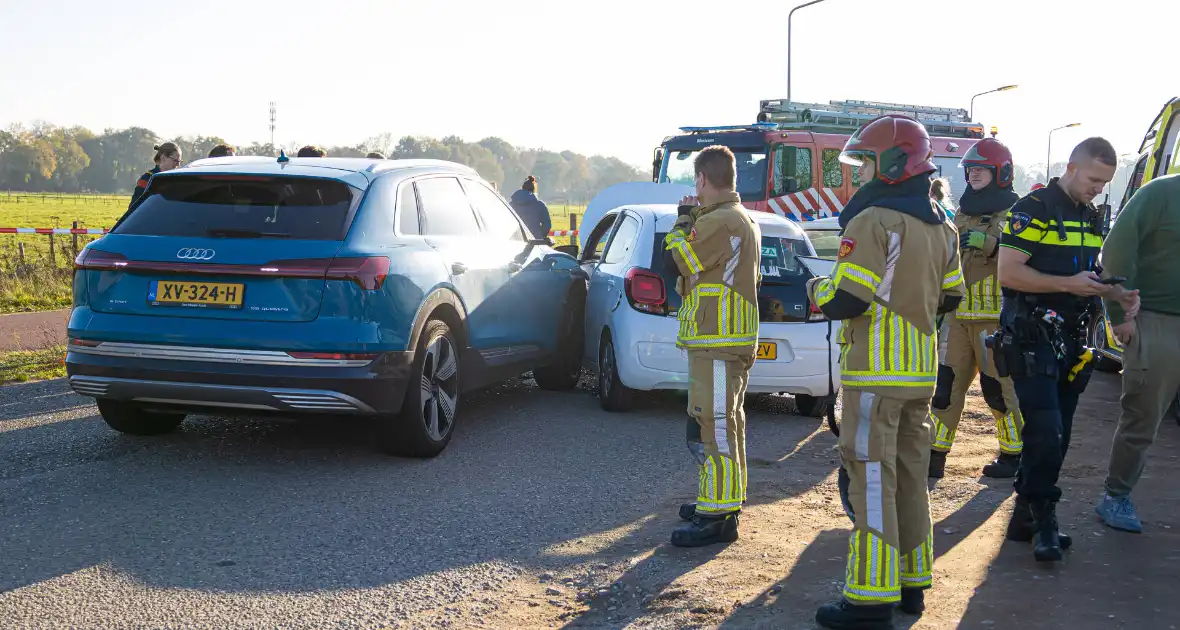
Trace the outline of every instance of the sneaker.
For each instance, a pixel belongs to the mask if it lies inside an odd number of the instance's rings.
[[[1104,524],[1114,529],[1134,533],[1142,533],[1142,524],[1136,513],[1136,509],[1129,496],[1115,497],[1105,493],[1101,503],[1095,507],[1095,511]]]

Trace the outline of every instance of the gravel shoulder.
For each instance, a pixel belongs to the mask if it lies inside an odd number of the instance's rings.
[[[838,596],[849,524],[835,495],[836,441],[814,420],[793,415],[789,399],[760,399],[749,402],[750,505],[743,515],[741,540],[730,546],[681,551],[667,544],[677,505],[695,490],[695,475],[683,444],[683,398],[675,394],[646,395],[629,415],[602,413],[587,384],[571,395],[543,392],[526,378],[464,398],[459,432],[447,452],[429,461],[395,459],[376,453],[354,421],[280,422],[208,417],[190,418],[180,432],[159,438],[133,438],[109,432],[90,404],[59,381],[0,387],[0,626],[20,628],[475,627],[532,628],[812,628],[815,607]],[[1028,545],[1003,542],[1003,528],[1012,503],[1010,482],[981,480],[977,472],[996,448],[991,421],[975,390],[944,480],[933,489],[937,580],[923,619],[898,617],[902,628],[1175,628],[1180,612],[1174,591],[1180,552],[1180,491],[1167,482],[1177,476],[1180,427],[1165,421],[1137,496],[1148,532],[1137,536],[1106,530],[1092,517],[1118,408],[1119,378],[1098,373],[1083,401],[1064,477],[1063,521],[1077,541],[1066,563],[1051,569],[1036,567]]]

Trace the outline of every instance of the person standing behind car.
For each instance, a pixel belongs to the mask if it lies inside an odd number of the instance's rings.
[[[529,175],[521,188],[511,196],[510,204],[535,238],[544,238],[548,236],[552,228],[551,219],[548,207],[536,194],[538,181],[535,176]]]
[[[153,147],[156,153],[153,159],[156,166],[140,176],[135,185],[128,210],[132,209],[138,204],[152,177],[156,173],[169,171],[179,167],[182,163],[182,156],[180,148],[174,142],[167,142]]]
[[[236,155],[236,151],[234,147],[226,144],[219,144],[212,149],[208,154],[208,158],[233,157]]]
[[[951,201],[951,186],[949,180],[945,178],[936,178],[931,181],[930,188],[930,196],[944,213],[950,221],[954,221],[955,209]]]

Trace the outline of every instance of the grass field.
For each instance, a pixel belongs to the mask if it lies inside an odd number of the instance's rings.
[[[55,235],[52,265],[50,255],[50,238],[45,235],[22,235],[0,234],[0,313],[45,310],[68,307],[71,301],[72,263],[76,254],[73,237],[69,235]],[[110,228],[124,212],[129,201],[129,196],[32,194],[0,192],[0,227],[70,228],[76,220],[83,228]],[[554,230],[569,230],[571,214],[576,214],[580,220],[584,212],[584,205],[552,201],[549,205]],[[77,243],[79,250],[96,237],[78,235]],[[570,244],[571,237],[553,237],[557,245]],[[21,243],[24,247],[23,258],[20,249]]]

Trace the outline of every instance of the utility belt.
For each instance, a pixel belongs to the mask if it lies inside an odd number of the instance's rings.
[[[1084,390],[1094,366],[1094,351],[1086,346],[1089,324],[1094,312],[1092,308],[1064,315],[1049,307],[1036,305],[1035,300],[1021,296],[1013,300],[1015,306],[1002,314],[999,330],[985,339],[985,346],[990,349],[998,377],[1020,378],[1041,375],[1059,379],[1063,370],[1068,369],[1065,381],[1080,391]]]

